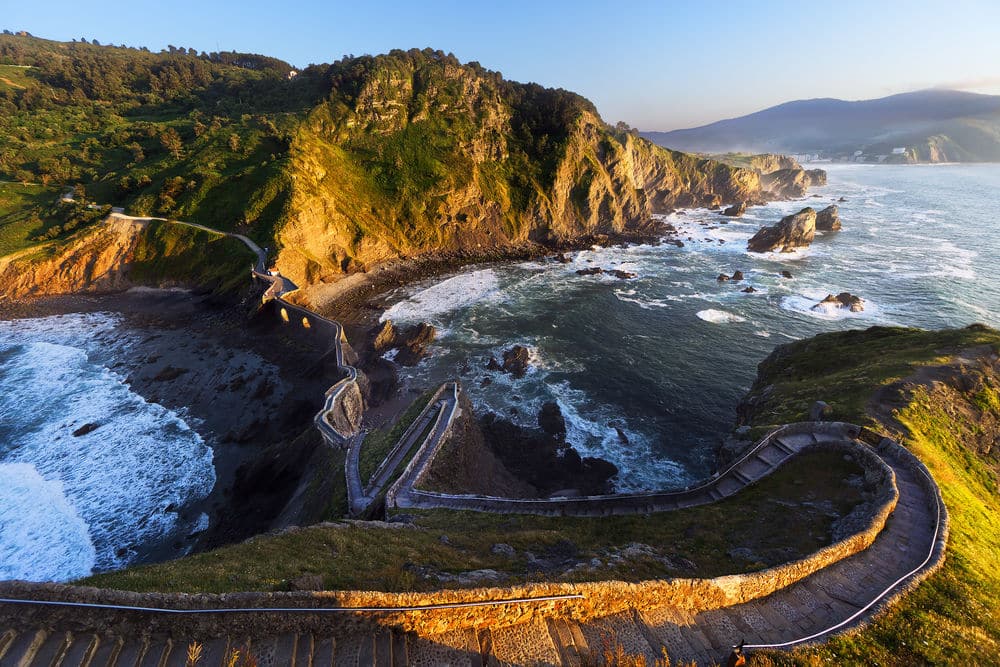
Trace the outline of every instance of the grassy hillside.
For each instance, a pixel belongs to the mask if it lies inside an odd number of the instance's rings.
[[[79,200],[124,205],[130,213],[185,219],[227,230],[238,230],[279,251],[278,267],[303,284],[402,255],[443,250],[482,253],[487,249],[532,242],[548,243],[591,234],[643,229],[653,212],[675,205],[753,197],[760,189],[756,173],[661,149],[625,130],[606,126],[588,100],[568,91],[506,81],[500,74],[429,48],[350,58],[296,72],[279,60],[251,54],[201,53],[172,47],[164,52],[0,34],[0,179],[52,187],[76,186]],[[33,243],[22,220],[0,220],[5,252]],[[18,206],[40,218],[43,202],[21,194]]]
[[[743,409],[744,422],[754,426],[805,419],[810,404],[817,399],[828,401],[835,410],[834,418],[861,423],[893,434],[926,464],[940,486],[951,518],[951,530],[945,566],[870,628],[813,649],[801,649],[790,655],[757,656],[750,664],[994,664],[1000,652],[1000,572],[995,563],[1000,550],[1000,501],[997,494],[1000,469],[1000,368],[994,358],[1000,351],[1000,333],[977,325],[964,329],[937,331],[885,328],[827,334],[779,348],[762,366],[750,398],[764,397]]]

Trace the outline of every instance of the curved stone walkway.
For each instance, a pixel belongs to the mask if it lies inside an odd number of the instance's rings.
[[[947,518],[936,486],[924,467],[907,450],[885,438],[874,449],[894,473],[899,496],[895,511],[870,547],[820,570],[765,597],[723,608],[701,608],[649,605],[581,622],[542,610],[529,622],[481,629],[471,627],[436,635],[419,635],[376,625],[373,615],[366,626],[361,612],[354,630],[263,636],[258,632],[250,639],[235,632],[204,643],[201,665],[223,665],[231,649],[251,645],[260,665],[370,665],[601,664],[605,650],[620,645],[632,654],[655,660],[665,649],[673,660],[694,661],[703,666],[723,661],[734,643],[777,645],[806,638],[820,642],[829,632],[858,627],[941,564],[947,535]],[[81,630],[81,623],[62,622],[60,626],[17,630],[20,605],[2,604],[9,626],[0,626],[0,667],[11,665],[184,665],[189,642],[181,636],[136,638]],[[821,429],[815,435],[820,442],[833,436]]]
[[[364,436],[360,434],[351,439],[348,445],[348,453],[345,462],[345,473],[347,484],[350,513],[356,516],[364,512],[378,497],[392,480],[394,473],[415,445],[419,443],[431,443],[432,447],[444,439],[446,432],[439,428],[435,428],[422,439],[421,437],[432,423],[439,423],[444,414],[449,422],[457,404],[457,382],[447,382],[440,387],[402,435],[372,475],[367,484],[361,479],[359,465]],[[421,451],[426,450],[426,445],[421,447]],[[401,476],[407,476],[405,470]]]

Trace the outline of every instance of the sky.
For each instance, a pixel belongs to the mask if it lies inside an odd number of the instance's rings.
[[[503,73],[506,78],[573,90],[591,99],[607,122],[623,121],[642,130],[667,130],[702,125],[796,99],[823,97],[866,99],[930,87],[947,87],[1000,95],[1000,0],[841,0],[837,2],[788,2],[780,0],[681,0],[597,2],[547,0],[494,2],[439,0],[324,0],[219,2],[211,0],[95,0],[47,0],[40,2],[0,0],[0,29],[25,30],[37,36],[60,40],[84,39],[160,50],[169,44],[204,51],[232,50],[276,56],[298,66],[331,62],[347,54],[379,54],[394,48],[433,47]]]

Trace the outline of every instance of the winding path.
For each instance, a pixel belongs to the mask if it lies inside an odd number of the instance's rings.
[[[628,602],[617,612],[584,618],[566,611],[600,593],[599,584],[546,585],[550,596],[498,601],[496,588],[426,594],[449,604],[474,605],[484,614],[497,605],[520,605],[525,623],[484,625],[473,613],[467,625],[436,635],[402,631],[399,618],[435,612],[386,608],[360,610],[326,607],[338,599],[275,593],[251,600],[246,595],[236,598],[257,609],[215,613],[203,610],[226,605],[230,596],[154,596],[160,607],[191,609],[211,617],[212,639],[204,640],[201,665],[223,665],[230,650],[246,646],[249,638],[261,665],[437,665],[538,664],[575,665],[599,663],[606,648],[621,645],[631,654],[654,659],[665,649],[673,660],[692,660],[703,666],[724,660],[731,646],[745,639],[749,645],[780,647],[823,640],[828,634],[858,627],[933,571],[943,560],[948,520],[936,486],[923,465],[904,448],[884,438],[870,449],[892,470],[899,498],[894,511],[869,548],[783,585],[773,593],[722,607],[708,599],[683,605]],[[104,600],[115,606],[150,598],[127,593],[80,591],[63,585],[0,584],[5,625],[0,625],[0,665],[183,665],[190,636],[204,637],[206,631],[151,610],[100,609],[99,619],[110,630],[96,631],[86,623],[87,607],[66,609],[14,603],[10,598],[43,597],[55,600],[87,599],[88,604]],[[862,430],[848,425],[817,424],[774,438],[789,449],[842,445],[868,447],[858,439]],[[127,634],[128,618],[142,627],[165,627],[169,630],[138,637]],[[371,593],[382,600],[411,598]],[[320,619],[312,624],[295,620],[307,617]],[[269,612],[265,604],[286,606]],[[346,613],[352,621],[338,622]]]
[[[526,500],[432,493],[415,488],[442,445],[458,412],[458,383],[445,383],[363,489],[357,469],[361,435],[337,432],[330,417],[346,387],[356,383],[356,371],[344,362],[340,324],[320,318],[334,333],[333,349],[344,378],[330,388],[315,424],[330,444],[349,447],[346,469],[353,511],[385,492],[388,504],[400,507],[442,507],[483,511],[598,516],[673,510],[718,501],[765,477],[800,452],[815,447],[848,447],[874,453],[898,490],[893,511],[866,548],[821,567],[780,566],[781,580],[760,593],[746,583],[758,575],[739,575],[708,580],[665,580],[633,584],[538,584],[512,600],[499,589],[472,589],[424,594],[422,603],[413,607],[414,594],[344,593],[273,593],[197,596],[129,593],[23,582],[0,582],[0,667],[113,665],[124,667],[185,665],[192,638],[200,638],[200,665],[227,665],[234,649],[250,649],[261,665],[388,665],[599,664],[606,649],[617,646],[653,661],[666,651],[671,659],[710,664],[724,660],[731,646],[743,640],[752,648],[780,648],[822,640],[830,634],[858,627],[936,569],[944,559],[948,517],[936,485],[924,466],[902,446],[848,424],[810,423],[778,428],[725,470],[693,488],[674,493]],[[167,221],[239,239],[258,256],[252,276],[270,283],[263,300],[277,300],[281,308],[313,318],[320,317],[280,298],[297,287],[290,281],[266,271],[266,254],[249,238],[190,223]],[[681,604],[667,604],[647,592],[677,582],[695,592]],[[400,477],[385,491],[394,471],[419,440],[420,447]],[[436,616],[448,620],[448,632],[424,635],[404,628],[433,628]],[[336,605],[342,596],[349,600],[372,600],[367,604]],[[492,614],[508,621],[482,622]],[[586,613],[590,609],[613,609],[610,613]],[[717,594],[698,596],[701,587]]]

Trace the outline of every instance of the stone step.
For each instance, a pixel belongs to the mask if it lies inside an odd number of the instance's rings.
[[[315,645],[313,636],[309,634],[297,636],[295,646],[294,661],[289,664],[295,667],[310,667],[313,663]]]
[[[73,637],[72,642],[68,648],[61,664],[65,667],[89,667],[93,657],[100,643],[100,638],[96,635],[79,634]]]
[[[567,623],[562,619],[548,619],[547,624],[550,636],[560,655],[560,664],[571,667],[582,667],[584,659],[575,644],[572,632],[570,630]]]
[[[16,638],[18,633],[12,629],[7,629],[0,633],[0,660],[3,660],[7,653],[9,648]]]
[[[44,630],[26,631],[19,634],[12,642],[0,663],[0,667],[18,667],[30,665],[34,659],[35,655],[45,642],[49,634]]]
[[[406,632],[393,631],[392,636],[392,658],[391,663],[392,667],[405,667],[409,665],[408,644]]]
[[[92,667],[111,667],[116,664],[119,655],[123,647],[123,641],[119,638],[110,636],[101,638],[91,660]],[[221,660],[217,664],[221,664]],[[206,665],[211,664],[206,662]]]
[[[114,664],[117,667],[139,667],[148,647],[146,639],[134,639],[129,641],[125,642]]]
[[[354,635],[346,635],[337,639],[333,656],[335,667],[356,667],[360,664],[364,664],[366,667],[371,664],[371,656],[367,663],[359,663],[359,655],[362,650],[362,645],[366,639],[369,645],[368,655],[372,656],[371,647],[371,643],[372,639],[370,635]]]
[[[740,468],[735,468],[731,471],[733,476],[744,484],[749,484],[755,480],[752,477],[748,475]]]
[[[381,629],[374,635],[373,648],[373,664],[377,667],[392,667],[393,663],[393,639],[391,630],[387,629]]]
[[[313,644],[312,667],[333,667],[334,662],[335,642],[333,638],[328,637],[320,639],[315,639]]]
[[[519,664],[558,664],[560,658],[559,653],[552,641],[545,623],[540,620],[511,626],[490,629],[490,654],[502,663]]]
[[[155,641],[151,642],[140,662],[140,667],[159,667],[165,663],[172,650],[172,641],[168,640]]]
[[[783,452],[787,455],[793,454],[797,452],[797,448],[791,445],[784,442],[782,438],[774,438],[771,442],[777,449]]]
[[[682,664],[688,661],[704,661],[703,648],[699,645],[695,646],[690,643],[686,627],[689,623],[690,617],[686,617],[671,607],[662,607],[643,611],[641,615],[642,619],[649,631],[655,635],[661,646],[665,648],[672,665],[675,663]]]
[[[35,667],[51,667],[59,664],[62,660],[72,640],[72,635],[67,632],[53,632],[46,640],[36,653],[31,663]]]

